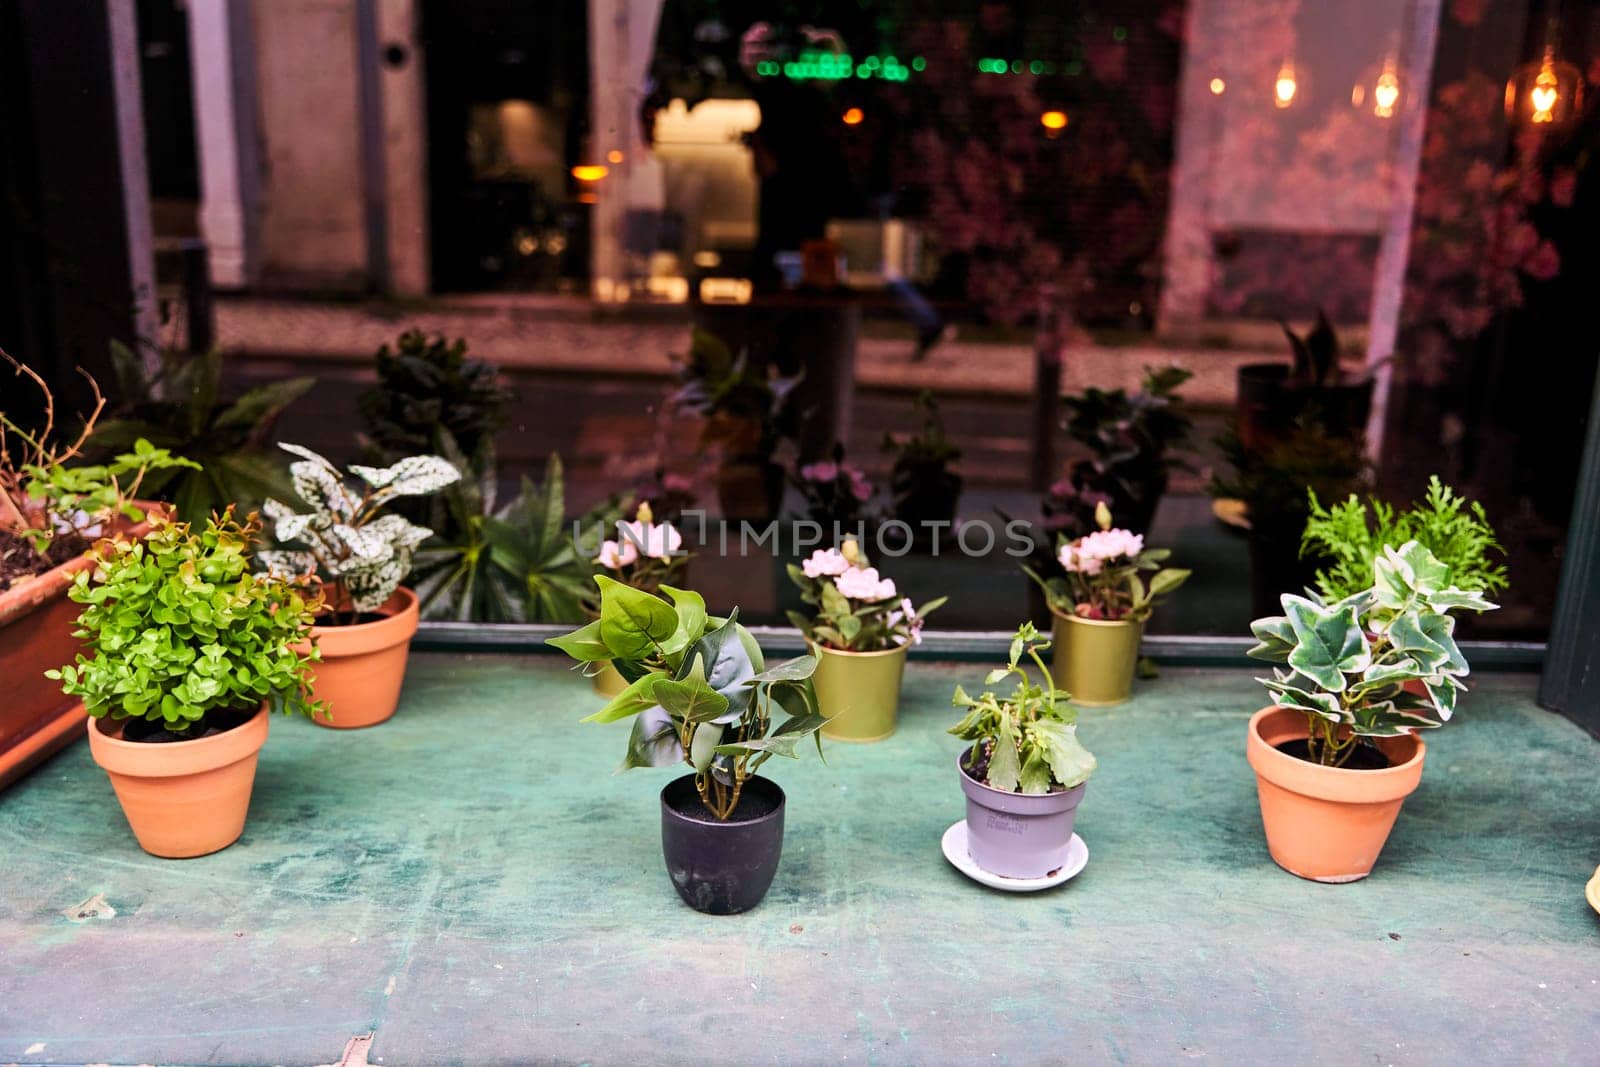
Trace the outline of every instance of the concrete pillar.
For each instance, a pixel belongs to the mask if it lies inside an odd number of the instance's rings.
[[[197,149],[201,181],[200,229],[209,249],[211,283],[221,289],[243,289],[255,283],[258,265],[259,167],[257,145],[254,45],[249,0],[189,0],[187,6],[191,47],[191,64]]]
[[[382,187],[389,292],[396,296],[424,296],[430,289],[426,114],[423,58],[418,31],[419,21],[416,0],[379,0],[376,6],[376,37],[380,74],[378,100],[383,146]]]

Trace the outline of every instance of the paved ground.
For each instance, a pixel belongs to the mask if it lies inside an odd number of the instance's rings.
[[[280,720],[264,753],[246,837],[229,851],[194,861],[157,861],[138,851],[85,747],[72,749],[0,799],[0,1059],[28,1063],[331,1063],[416,1064],[669,1063],[1280,1062],[1411,1064],[1593,1061],[1600,1024],[1600,924],[1581,894],[1600,852],[1593,783],[1600,743],[1532,704],[1532,676],[1488,676],[1431,746],[1426,774],[1370,880],[1341,888],[1298,881],[1267,859],[1243,747],[1244,718],[1262,699],[1244,671],[1170,670],[1123,708],[1088,713],[1082,733],[1103,763],[1079,812],[1091,863],[1074,883],[1035,897],[1006,896],[968,883],[940,857],[939,834],[962,813],[946,699],[954,681],[979,682],[982,665],[912,664],[902,731],[888,742],[780,768],[791,801],[783,866],[765,904],[745,916],[710,919],[680,905],[660,865],[655,794],[667,778],[643,772],[612,778],[626,728],[577,725],[594,701],[585,684],[547,659],[418,655],[399,716],[378,730],[341,734]]]

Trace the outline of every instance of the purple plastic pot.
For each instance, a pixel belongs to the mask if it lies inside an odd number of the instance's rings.
[[[718,915],[741,913],[759,904],[774,879],[781,856],[784,827],[785,794],[777,784],[759,776],[746,779],[738,806],[728,821],[718,821],[701,803],[692,773],[673,780],[661,792],[663,854],[672,884],[686,904],[698,911]]]
[[[1076,809],[1086,789],[1086,782],[1066,791],[1043,794],[1025,794],[1000,791],[973,779],[964,768],[967,751],[957,757],[958,774],[967,802],[968,849],[973,861],[984,870],[1003,877],[1026,879],[1042,878],[1065,865],[1072,836]]]

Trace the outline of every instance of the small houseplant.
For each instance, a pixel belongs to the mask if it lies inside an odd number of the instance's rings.
[[[681,576],[687,567],[688,557],[682,550],[683,538],[671,522],[657,523],[650,503],[647,499],[638,505],[633,521],[616,521],[616,539],[603,540],[591,564],[616,582],[647,593],[656,593],[664,586],[681,583]],[[596,664],[592,679],[597,692],[609,698],[626,689],[627,683],[610,663]],[[596,595],[586,599],[586,611],[592,618],[599,618],[602,598]]]
[[[47,672],[68,695],[82,699],[89,715],[88,734],[94,760],[105,769],[140,846],[154,855],[175,858],[203,855],[228,846],[240,836],[246,819],[259,751],[268,734],[268,710],[311,714],[322,709],[307,696],[314,653],[306,644],[318,604],[286,580],[250,572],[248,554],[261,526],[254,515],[239,523],[229,509],[198,532],[188,524],[161,519],[142,542],[100,541],[91,569],[75,574],[68,596],[82,606],[77,634],[85,643],[73,662]]]
[[[984,685],[992,686],[1014,676],[1017,684],[1006,698],[988,690],[974,698],[957,685],[952,703],[968,711],[949,732],[970,744],[956,759],[959,779],[966,798],[968,847],[973,862],[991,873],[1007,878],[1038,879],[1064,866],[1073,834],[1075,813],[1097,761],[1076,737],[1076,716],[1068,694],[1057,688],[1040,655],[1050,644],[1029,621],[1018,629],[1011,642],[1007,665],[989,672]],[[1032,662],[1039,678],[1035,682],[1023,657]]]
[[[629,685],[587,721],[604,723],[633,718],[633,726],[622,768],[688,765],[690,772],[666,785],[660,796],[664,858],[674,887],[688,906],[714,915],[746,911],[760,902],[775,876],[781,854],[786,796],[773,781],[757,773],[773,755],[796,758],[798,746],[816,733],[823,723],[810,680],[817,661],[808,655],[768,668],[753,636],[737,623],[737,609],[724,618],[709,616],[702,598],[692,591],[662,586],[666,599],[600,576],[601,616],[575,632],[550,641],[582,665],[610,661]]]
[[[964,480],[952,469],[963,453],[947,437],[937,403],[930,392],[925,390],[917,397],[916,406],[923,419],[920,431],[901,437],[886,432],[882,448],[894,456],[889,481],[891,517],[911,526],[913,545],[934,541],[937,528],[953,526]]]
[[[1323,508],[1313,487],[1308,489],[1310,514],[1301,540],[1301,555],[1329,561],[1316,574],[1316,587],[1324,602],[1340,601],[1370,586],[1374,567],[1385,546],[1415,541],[1431,552],[1447,569],[1445,585],[1493,596],[1507,585],[1505,567],[1491,559],[1490,553],[1504,554],[1481,504],[1467,501],[1433,475],[1424,499],[1401,511],[1375,497],[1364,503],[1353,493],[1343,502]]]
[[[1289,439],[1298,424],[1309,421],[1336,438],[1363,435],[1370,410],[1373,384],[1370,374],[1347,374],[1340,366],[1340,341],[1326,314],[1320,309],[1312,328],[1300,335],[1284,323],[1279,323],[1293,353],[1291,363],[1258,363],[1239,366],[1237,373],[1236,430],[1245,450],[1260,453]]]
[[[1370,586],[1332,604],[1287,593],[1281,599],[1285,615],[1255,620],[1251,628],[1259,642],[1248,655],[1279,666],[1262,682],[1275,701],[1251,717],[1247,745],[1249,761],[1256,774],[1264,827],[1273,860],[1290,872],[1316,881],[1343,882],[1364,878],[1371,871],[1405,799],[1419,784],[1426,750],[1416,731],[1439,726],[1452,717],[1469,668],[1454,639],[1454,611],[1493,609],[1481,593],[1449,585],[1449,568],[1417,541],[1399,547],[1385,546],[1375,563]]]
[[[1173,470],[1181,462],[1171,453],[1185,441],[1192,423],[1176,390],[1192,377],[1192,372],[1177,366],[1146,369],[1139,391],[1090,389],[1061,397],[1067,433],[1088,451],[1086,456],[1073,464],[1064,485],[1058,483],[1046,501],[1046,517],[1056,519],[1070,537],[1091,533],[1094,506],[1103,498],[1130,531],[1146,534]]]
[[[860,468],[846,461],[843,446],[836,442],[830,459],[799,465],[792,482],[804,501],[807,518],[821,526],[824,532],[837,536],[841,532],[860,528],[864,522],[866,506],[873,496],[873,486]]]
[[[790,399],[800,377],[784,377],[752,360],[747,351],[736,356],[718,337],[704,330],[696,330],[680,376],[680,386],[671,396],[671,409],[700,416],[704,421],[701,437],[703,450],[717,458],[716,483],[723,518],[770,519],[777,515],[783,491],[783,469],[773,460],[780,443],[795,433],[795,411]]]
[[[82,454],[101,410],[98,388],[90,385],[96,402],[79,433],[69,438],[57,436],[54,397],[39,375],[0,352],[18,375],[32,383],[41,399],[41,419],[25,429],[0,408],[0,659],[6,678],[4,699],[0,699],[0,789],[13,782],[56,750],[82,736],[84,714],[81,702],[61,692],[43,673],[70,657],[77,645],[73,635],[77,611],[66,597],[72,575],[91,566],[86,552],[97,537],[133,539],[146,534],[154,505],[135,499],[149,474],[193,465],[143,440],[131,442],[128,451],[107,457],[103,463],[86,463]]]
[[[829,720],[823,731],[830,739],[860,742],[880,741],[894,732],[907,651],[919,642],[926,617],[946,602],[942,596],[917,607],[907,598],[900,596],[892,579],[880,577],[854,538],[847,538],[838,549],[817,550],[798,566],[789,563],[787,571],[812,613],[789,612],[789,618],[807,639],[818,662],[813,679],[821,711]]]
[[[411,456],[383,469],[352,464],[351,472],[367,486],[359,492],[347,487],[345,475],[322,456],[299,445],[284,443],[281,448],[300,458],[289,466],[296,492],[310,510],[303,513],[272,499],[264,507],[279,545],[297,546],[259,553],[261,561],[272,573],[314,581],[326,589],[326,609],[311,633],[322,654],[315,678],[315,694],[328,705],[329,715],[315,721],[338,729],[371,726],[387,720],[396,711],[410,642],[419,621],[418,597],[400,584],[410,571],[415,550],[432,532],[396,514],[381,514],[390,500],[431,494],[457,481],[461,475],[450,462],[436,455]]]
[[[1072,693],[1076,702],[1088,706],[1116,705],[1129,698],[1144,626],[1159,599],[1185,583],[1191,571],[1162,566],[1171,550],[1144,548],[1144,536],[1111,526],[1111,512],[1102,502],[1095,511],[1099,530],[1069,542],[1063,537],[1058,544],[1058,574],[1044,577],[1031,568],[1024,568],[1042,590],[1053,617],[1053,674],[1056,684]]]

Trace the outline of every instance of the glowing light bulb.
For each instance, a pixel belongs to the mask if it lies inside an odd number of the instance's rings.
[[[1063,129],[1068,125],[1069,119],[1064,112],[1057,110],[1049,110],[1042,113],[1040,117],[1041,125],[1049,130],[1056,131]]]
[[[1282,109],[1289,107],[1293,101],[1298,88],[1293,65],[1286,59],[1278,72],[1274,87],[1274,103],[1277,108]]]
[[[862,109],[858,107],[850,107],[843,113],[842,118],[843,123],[850,126],[859,125],[864,119],[864,113]]]
[[[1554,110],[1559,99],[1558,80],[1554,67],[1553,49],[1547,48],[1539,71],[1535,79],[1534,88],[1528,93],[1532,112],[1530,118],[1533,123],[1540,124],[1552,123],[1554,119]]]
[[[623,162],[624,154],[619,150],[614,149],[608,152],[607,157],[608,162],[612,164],[619,164]]]
[[[1214,95],[1222,95],[1226,89],[1226,83],[1221,77],[1213,77],[1209,83],[1209,90]]]
[[[580,164],[571,169],[572,176],[580,182],[597,182],[606,177],[610,171],[607,166],[596,164]]]
[[[1382,118],[1392,117],[1400,95],[1400,86],[1398,77],[1392,67],[1387,66],[1378,78],[1373,88],[1374,114]]]

